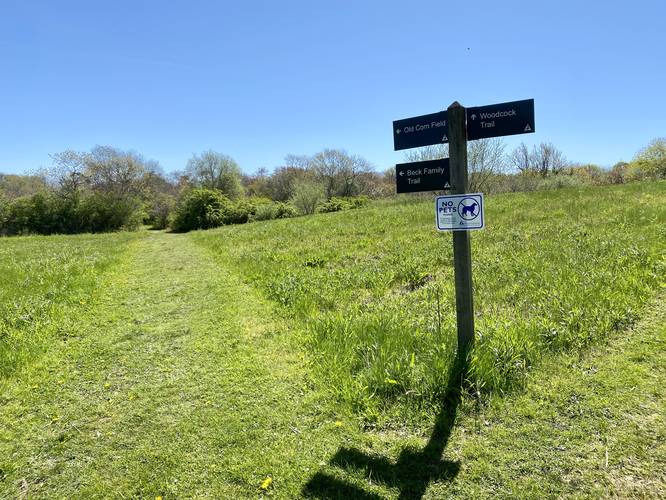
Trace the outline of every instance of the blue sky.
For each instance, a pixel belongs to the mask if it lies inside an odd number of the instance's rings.
[[[520,143],[553,142],[570,160],[608,165],[628,159],[652,138],[666,135],[666,4],[663,0],[623,2],[605,1],[516,2],[376,1],[125,1],[60,1],[2,0],[0,4],[0,172],[23,172],[51,164],[49,154],[68,149],[87,150],[99,143],[134,150],[160,162],[166,172],[183,168],[191,155],[210,148],[233,156],[247,173],[280,165],[286,154],[310,154],[329,146],[365,156],[380,170],[404,160],[404,152],[393,152],[391,120],[438,111],[456,99],[468,107],[534,97],[537,133],[507,138],[508,150]]]

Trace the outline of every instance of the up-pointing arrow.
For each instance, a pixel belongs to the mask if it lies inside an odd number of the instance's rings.
[[[476,115],[474,114],[472,114],[470,118],[473,120],[477,119],[476,118]]]

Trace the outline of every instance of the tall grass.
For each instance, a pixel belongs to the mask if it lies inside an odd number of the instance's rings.
[[[455,348],[455,312],[451,235],[435,232],[433,202],[407,199],[390,203],[384,202],[358,211],[317,215],[299,220],[275,221],[198,233],[192,236],[240,271],[272,299],[306,331],[314,365],[324,383],[369,416],[395,402],[411,399],[419,403],[439,397]],[[472,355],[471,380],[483,391],[506,391],[523,382],[532,365],[549,352],[583,349],[634,322],[666,276],[666,182],[492,196],[487,201],[487,230],[472,233],[477,339]]]
[[[104,235],[42,236],[0,238],[0,379],[9,375],[19,368],[44,347],[54,337],[64,338],[77,334],[75,318],[69,318],[66,312],[69,305],[84,306],[89,302],[101,273],[121,256],[128,243],[139,236],[128,232]]]

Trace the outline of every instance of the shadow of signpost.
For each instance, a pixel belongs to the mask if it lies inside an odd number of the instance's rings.
[[[328,464],[346,470],[361,470],[373,481],[400,490],[399,499],[421,499],[431,481],[450,481],[458,474],[460,466],[458,462],[442,460],[442,455],[447,444],[453,428],[461,396],[461,381],[465,366],[458,359],[449,376],[447,392],[428,442],[423,449],[404,448],[395,463],[387,458],[369,455],[357,449],[342,447],[331,459]],[[379,499],[383,497],[374,493],[370,493],[355,485],[326,473],[318,472],[305,485],[302,492],[304,496],[312,498],[335,499]]]

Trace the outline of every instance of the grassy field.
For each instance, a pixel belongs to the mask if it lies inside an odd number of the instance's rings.
[[[7,238],[0,239],[0,381],[26,362],[52,340],[75,334],[76,327],[72,328],[65,313],[68,305],[86,303],[94,292],[99,276],[107,269],[120,260],[127,246],[140,235],[130,233],[110,235],[96,235]]]
[[[495,196],[487,199],[487,229],[472,235],[478,336],[470,380],[480,397],[445,394],[455,345],[450,235],[435,233],[432,202],[409,199],[378,203],[366,209],[178,235],[159,232],[92,236],[0,238],[0,325],[0,498],[140,497],[285,498],[390,498],[616,496],[658,497],[666,492],[666,261],[666,183]]]
[[[313,365],[327,386],[372,421],[387,415],[394,406],[440,400],[455,348],[455,321],[451,235],[434,231],[432,202],[380,204],[368,209],[290,221],[277,221],[196,233],[195,240],[215,252],[228,266],[236,269],[293,317],[306,332],[314,358]],[[472,234],[473,262],[478,339],[472,362],[472,381],[482,393],[507,391],[522,384],[531,367],[549,352],[578,350],[632,324],[665,280],[666,208],[663,183],[581,190],[566,190],[492,197],[487,200],[487,229]],[[407,416],[398,409],[401,422]]]

